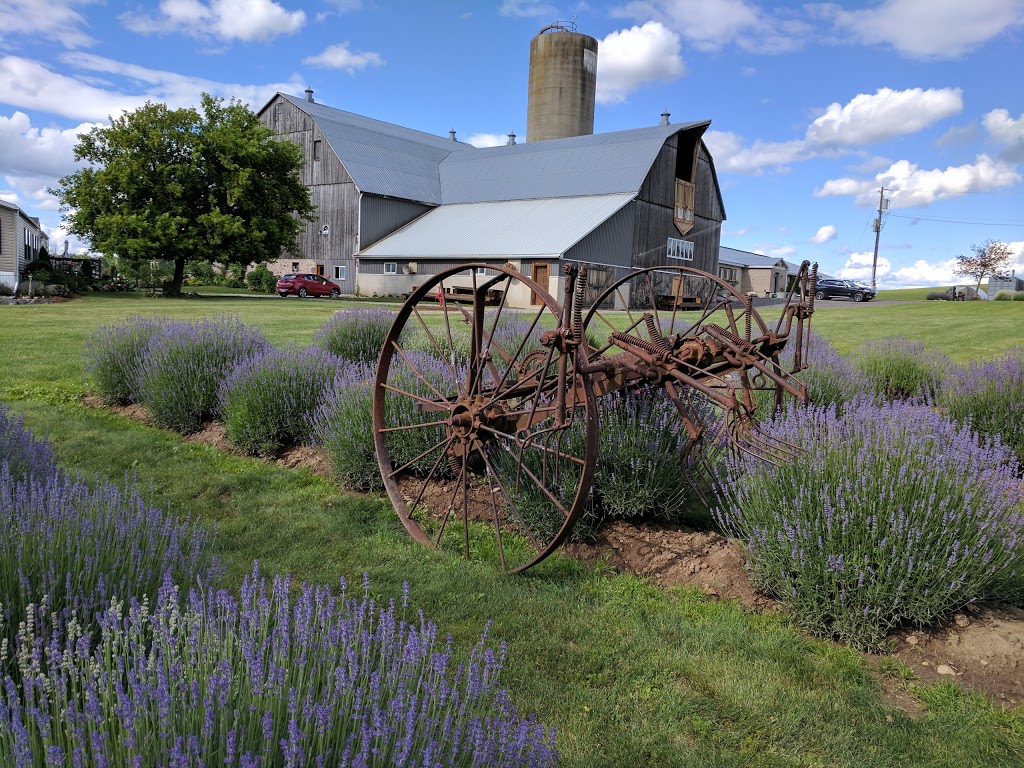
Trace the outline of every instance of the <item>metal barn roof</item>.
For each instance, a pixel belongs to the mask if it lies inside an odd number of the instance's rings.
[[[330,146],[338,156],[358,188],[363,192],[412,200],[432,204],[441,204],[441,197],[438,163],[451,153],[473,153],[477,148],[464,143],[384,122],[291,96],[280,94],[287,100],[313,117]]]
[[[788,271],[788,263],[785,263],[783,259],[778,257],[772,257],[726,247],[720,247],[719,252],[719,263],[738,266],[761,268],[770,268],[782,263],[786,265]]]
[[[700,121],[488,148],[448,155],[440,164],[442,203],[449,204],[540,198],[551,198],[638,192],[666,140],[675,133],[692,129],[706,129],[710,121]]]
[[[633,199],[635,192],[614,195],[502,201],[445,205],[430,211],[415,221],[357,254],[360,258],[531,257],[557,258]]]

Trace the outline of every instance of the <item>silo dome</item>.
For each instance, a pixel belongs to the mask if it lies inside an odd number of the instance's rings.
[[[544,28],[531,40],[526,142],[593,134],[598,43],[596,39],[555,23]]]

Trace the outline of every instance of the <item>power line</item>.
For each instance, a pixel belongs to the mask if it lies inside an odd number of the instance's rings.
[[[956,220],[924,217],[920,216],[913,216],[890,213],[887,215],[893,217],[934,222],[969,225],[988,226],[1024,227],[1024,222],[1015,222],[995,220]]]

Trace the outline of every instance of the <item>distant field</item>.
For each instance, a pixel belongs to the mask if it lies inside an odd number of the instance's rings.
[[[893,289],[879,290],[877,296],[877,300],[898,301],[918,301],[925,300],[927,294],[936,291],[941,292],[947,290],[948,286],[940,287],[911,288],[901,289]]]

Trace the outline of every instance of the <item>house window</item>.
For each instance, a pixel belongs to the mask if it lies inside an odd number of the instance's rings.
[[[396,262],[389,262],[384,264],[384,275],[397,275],[398,271],[398,266]]]
[[[334,266],[333,273],[333,279],[340,281],[346,281],[346,266]]]
[[[283,112],[283,101],[278,101],[275,105],[274,111],[275,113],[275,117],[279,117]]]
[[[322,140],[315,140],[313,143],[313,160],[317,161],[321,160],[322,150]]]
[[[484,267],[477,267],[474,272],[478,275],[485,275],[486,273],[486,268]]]
[[[291,262],[291,271],[296,273],[299,269],[299,263],[298,261],[295,261]]]

